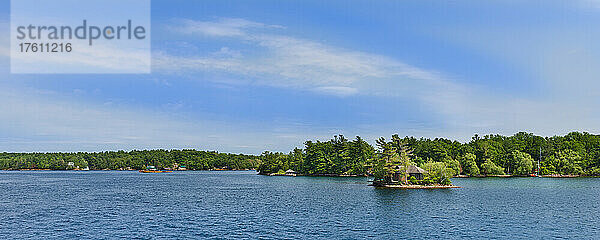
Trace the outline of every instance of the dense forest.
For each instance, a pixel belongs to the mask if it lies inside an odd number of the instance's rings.
[[[573,132],[563,136],[543,137],[523,132],[510,136],[488,135],[481,137],[475,134],[469,142],[463,143],[442,138],[435,139],[393,136],[389,139],[379,138],[374,146],[359,137],[351,140],[339,135],[327,141],[306,141],[303,148],[297,148],[288,153],[266,152],[259,156],[192,150],[156,150],[85,153],[0,153],[0,169],[42,169],[63,170],[88,167],[92,170],[111,169],[142,169],[151,165],[161,169],[184,165],[190,170],[207,170],[219,168],[238,169],[256,169],[262,174],[281,173],[290,169],[305,175],[372,175],[377,166],[397,155],[406,160],[404,164],[413,164],[425,169],[438,169],[452,175],[526,175],[537,172],[537,162],[540,161],[540,174],[581,175],[596,176],[600,175],[600,136],[587,133]]]
[[[340,135],[328,141],[307,141],[303,149],[295,149],[288,154],[267,152],[263,153],[261,157],[262,161],[258,169],[261,174],[279,173],[291,169],[301,174],[312,175],[346,174],[353,175],[362,175],[373,174],[374,167],[395,154],[402,156],[406,155],[410,163],[426,169],[436,168],[454,175],[467,175],[471,176],[490,175],[526,175],[538,172],[537,162],[540,161],[540,174],[545,175],[557,174],[564,175],[600,175],[600,136],[587,133],[573,132],[564,136],[542,137],[530,133],[520,132],[512,136],[488,135],[482,137],[475,135],[467,144],[442,138],[431,139],[408,137],[401,138],[397,135],[393,135],[389,140],[382,138],[378,139],[375,148],[359,137],[354,140],[349,140]]]
[[[106,169],[115,170],[133,169],[134,170],[144,169],[148,166],[154,166],[159,169],[170,168],[176,165],[183,166],[191,170],[206,170],[218,168],[237,169],[254,169],[259,165],[260,161],[259,157],[250,155],[221,153],[210,151],[184,150],[146,150],[142,151],[133,151],[127,152],[123,151],[111,152],[85,153],[0,153],[0,169],[40,169],[63,170],[78,168],[83,169],[87,167],[91,170],[102,170]]]

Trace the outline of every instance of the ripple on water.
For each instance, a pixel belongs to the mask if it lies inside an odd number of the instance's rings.
[[[599,232],[600,179],[550,179],[540,178],[478,179],[454,179],[454,183],[464,188],[447,190],[403,190],[375,189],[368,186],[365,178],[266,177],[250,172],[181,172],[152,175],[129,172],[0,172],[0,239],[97,239],[126,238],[130,239],[225,238],[271,239],[276,238],[326,239],[337,238],[345,239],[368,238],[383,239],[416,238],[509,239],[528,238],[563,238],[594,239]]]

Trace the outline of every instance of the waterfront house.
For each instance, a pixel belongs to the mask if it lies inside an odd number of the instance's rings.
[[[426,172],[425,170],[414,165],[410,165],[408,168],[408,171],[407,171],[410,177],[415,177],[416,180],[423,180],[423,177]]]
[[[414,177],[417,180],[423,180],[424,175],[427,171],[414,165],[409,165],[406,172],[410,180],[410,177]],[[403,177],[405,177],[404,166],[396,166],[395,169],[398,169],[393,173],[392,180],[393,181],[397,182],[399,181],[403,181],[407,180]]]
[[[297,174],[297,172],[291,169],[288,169],[285,173],[286,176],[296,176]]]

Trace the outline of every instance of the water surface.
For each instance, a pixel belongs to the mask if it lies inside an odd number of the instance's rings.
[[[354,239],[361,238],[388,239],[410,238],[475,239],[538,239],[558,238],[597,239],[600,232],[600,179],[592,178],[568,179],[526,178],[452,179],[455,184],[464,187],[460,189],[416,190],[378,189],[367,186],[366,178],[286,177],[259,176],[254,172],[178,172],[167,174],[143,174],[136,172],[104,171],[77,172],[73,171],[10,172],[0,170],[0,239],[111,239],[116,238],[139,239],[189,239],[252,238]]]

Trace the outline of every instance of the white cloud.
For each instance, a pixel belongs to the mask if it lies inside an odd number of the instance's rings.
[[[260,53],[243,55],[240,51],[235,51],[228,48],[222,49],[237,53],[228,58],[223,54],[219,57],[210,56],[184,57],[173,56],[163,52],[154,55],[154,69],[160,72],[178,73],[199,71],[206,72],[223,72],[252,77],[252,83],[273,86],[317,91],[321,93],[345,96],[355,94],[380,95],[413,95],[418,85],[430,88],[440,84],[444,85],[448,84],[435,73],[417,68],[388,57],[340,48],[309,40],[271,33],[270,29],[282,27],[249,21],[241,19],[222,19],[218,21],[209,22],[184,20],[176,27],[170,27],[181,33],[213,37],[224,37],[238,40],[249,45],[250,48],[260,49]],[[412,85],[411,91],[406,91],[404,84]]]
[[[234,57],[216,57],[210,56],[182,57],[161,53],[154,54],[154,70],[175,74],[201,72],[229,73],[240,76],[235,83],[228,80],[230,84],[255,84],[311,91],[323,94],[344,97],[363,95],[393,97],[399,101],[413,102],[423,104],[456,127],[471,117],[473,121],[480,118],[470,110],[486,109],[486,103],[490,103],[489,97],[475,94],[479,88],[462,86],[443,77],[437,72],[424,70],[389,57],[336,47],[313,41],[267,32],[258,31],[254,29],[266,25],[244,20],[224,20],[213,22],[203,22],[186,20],[183,25],[178,27],[178,32],[203,36],[231,38],[249,44],[251,48],[260,48],[260,54],[239,54]],[[218,32],[216,28],[224,28]]]
[[[93,151],[166,148],[192,148],[223,151],[253,153],[258,154],[265,150],[286,151],[292,146],[301,144],[301,139],[317,136],[306,129],[296,129],[292,127],[284,129],[271,128],[239,122],[235,123],[204,119],[191,119],[171,111],[169,113],[143,110],[133,108],[87,103],[83,101],[62,97],[50,92],[43,93],[35,90],[2,85],[0,89],[0,112],[8,113],[0,115],[0,148],[10,151]],[[297,136],[291,140],[290,135]]]
[[[344,97],[355,95],[368,95],[394,97],[404,101],[422,103],[446,118],[459,122],[466,117],[465,107],[473,103],[469,99],[470,90],[441,77],[438,73],[421,69],[388,57],[336,47],[313,41],[263,31],[265,24],[237,19],[224,19],[214,22],[207,22],[186,20],[176,28],[178,32],[187,34],[238,40],[260,50],[260,54],[238,54],[234,57],[220,57],[208,56],[186,57],[173,56],[163,52],[154,54],[154,70],[175,74],[201,72],[227,73],[239,75],[237,84],[255,84],[311,91],[323,94]]]
[[[337,86],[329,86],[325,87],[319,87],[314,89],[315,91],[333,95],[342,96],[348,96],[356,94],[358,91],[357,89],[349,87]]]
[[[247,35],[245,30],[250,29],[275,28],[283,28],[282,26],[274,25],[268,25],[261,23],[250,21],[244,19],[230,18],[222,18],[217,21],[209,22],[196,21],[185,19],[181,21],[183,25],[174,26],[170,26],[171,29],[185,34],[190,33],[200,33],[211,36],[222,37],[237,37]]]
[[[186,21],[175,30],[183,33],[238,40],[262,51],[256,54],[225,47],[205,56],[181,57],[158,51],[153,58],[155,69],[163,73],[181,74],[201,72],[229,73],[241,76],[228,78],[229,84],[254,84],[303,90],[343,97],[351,97],[359,94],[390,97],[428,106],[444,123],[420,128],[407,128],[403,122],[373,125],[358,126],[350,131],[344,129],[291,127],[285,128],[268,128],[259,124],[250,126],[236,123],[191,119],[159,112],[112,108],[85,103],[3,87],[0,91],[0,99],[8,99],[0,104],[0,111],[12,113],[0,116],[1,130],[14,136],[0,142],[0,147],[17,151],[74,150],[101,150],[121,148],[179,148],[188,147],[257,153],[265,149],[286,151],[307,139],[325,139],[334,134],[360,135],[372,139],[398,131],[402,134],[431,137],[445,136],[453,139],[468,140],[473,133],[494,133],[509,134],[524,130],[547,135],[561,134],[571,130],[599,131],[597,123],[600,119],[595,110],[599,105],[592,99],[578,96],[590,96],[591,91],[578,95],[576,90],[595,89],[597,85],[571,84],[569,76],[578,76],[591,84],[599,75],[593,66],[597,65],[595,56],[575,48],[555,48],[559,45],[531,44],[510,39],[514,35],[527,36],[526,34],[504,33],[504,37],[493,35],[479,38],[461,33],[464,37],[486,46],[477,46],[478,50],[490,52],[497,57],[528,69],[543,70],[536,73],[553,83],[552,92],[541,98],[522,96],[518,97],[473,85],[461,85],[435,72],[421,69],[388,57],[340,48],[315,41],[273,33],[283,28],[239,19],[222,19],[214,22]],[[535,59],[544,55],[543,62]],[[582,46],[577,41],[572,46]],[[293,125],[285,121],[284,126]],[[470,42],[470,46],[478,45]],[[520,48],[514,46],[530,46]]]
[[[388,57],[340,48],[309,40],[287,36],[282,33],[272,33],[265,24],[237,19],[223,19],[219,21],[209,22],[187,20],[179,29],[180,33],[195,34],[203,36],[236,39],[253,47],[263,49],[262,54],[238,55],[234,58],[194,57],[190,58],[162,55],[159,69],[175,71],[205,71],[228,72],[252,78],[252,81],[242,80],[243,84],[257,84],[314,91],[324,94],[346,97],[359,94],[397,97],[406,101],[414,101],[425,104],[442,118],[445,124],[434,130],[433,136],[440,134],[440,129],[463,137],[465,141],[474,132],[498,132],[509,134],[524,130],[550,135],[575,130],[600,131],[594,123],[598,118],[591,109],[577,104],[585,101],[576,92],[590,93],[586,88],[597,89],[599,72],[593,68],[596,58],[585,51],[567,51],[570,55],[559,55],[564,51],[557,45],[548,42],[561,44],[569,41],[536,32],[520,33],[515,32],[490,35],[486,38],[473,35],[482,34],[472,30],[467,34],[456,34],[485,47],[504,46],[497,51],[508,58],[516,56],[529,55],[519,65],[526,68],[543,70],[542,79],[558,84],[556,90],[543,99],[498,92],[481,86],[460,84],[433,71],[427,71]],[[571,76],[578,76],[580,84],[570,84]],[[544,39],[553,39],[555,41],[527,38],[537,34]],[[575,54],[587,54],[585,59],[571,57]],[[531,63],[543,63],[543,65],[531,67]],[[542,57],[545,61],[538,61],[537,57]],[[514,39],[515,34],[523,37]],[[575,42],[573,46],[583,45]],[[595,90],[593,96],[599,95]]]

